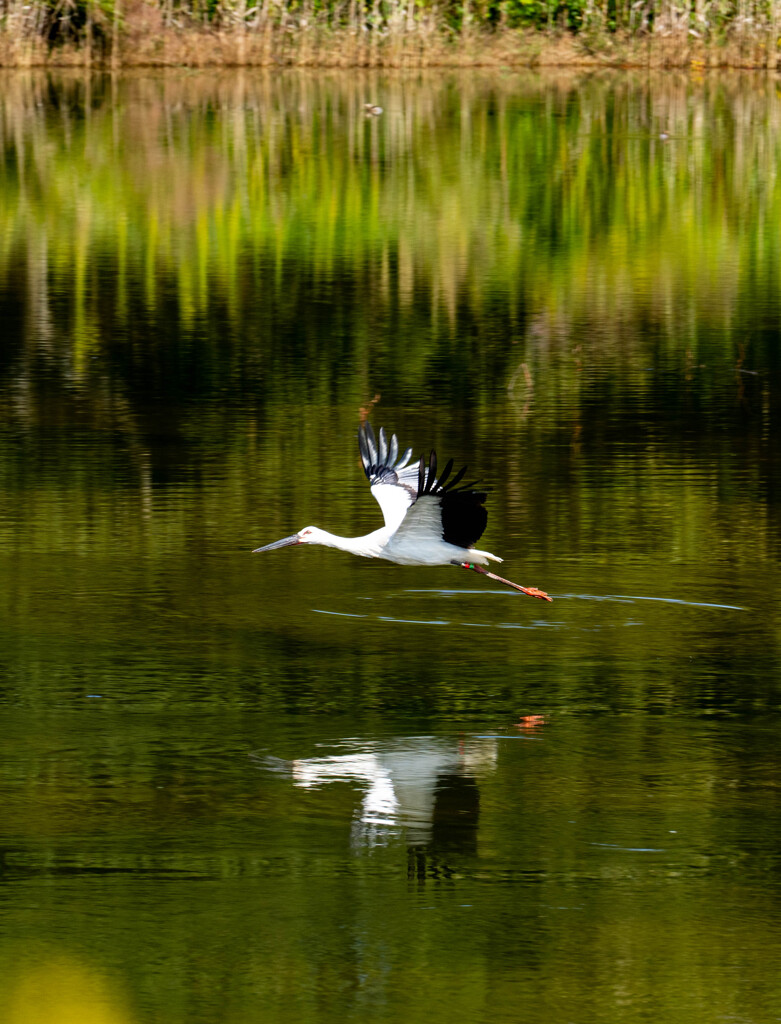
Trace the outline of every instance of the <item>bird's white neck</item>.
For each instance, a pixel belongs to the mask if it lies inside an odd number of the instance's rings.
[[[388,532],[385,527],[363,536],[357,537],[342,537],[317,528],[312,528],[310,535],[306,539],[307,543],[316,544],[333,548],[364,557],[381,557],[383,548],[388,538]]]

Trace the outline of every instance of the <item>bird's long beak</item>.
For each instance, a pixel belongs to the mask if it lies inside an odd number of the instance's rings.
[[[297,534],[276,541],[260,548],[254,549],[252,553],[261,553],[293,545],[300,543],[300,538]]]

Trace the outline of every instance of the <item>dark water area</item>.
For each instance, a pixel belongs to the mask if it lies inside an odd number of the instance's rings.
[[[781,1020],[781,742],[781,332],[781,95],[772,76],[445,74],[402,78],[234,73],[84,79],[17,73],[0,82],[0,1021],[10,1024],[114,1024],[313,1021],[750,1022]],[[488,486],[489,525],[479,545],[503,557],[502,575],[552,594],[546,605],[454,567],[409,568],[303,546],[252,557],[251,550],[312,523],[340,535],[362,535],[382,524],[358,460],[357,427],[370,404],[371,417],[420,453],[452,457]],[[383,104],[381,117],[364,116],[366,101]]]

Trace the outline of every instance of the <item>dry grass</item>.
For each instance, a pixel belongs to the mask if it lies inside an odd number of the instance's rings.
[[[587,66],[604,67],[688,68],[696,71],[717,67],[746,68],[776,68],[779,28],[775,17],[731,23],[714,42],[688,28],[690,19],[657,16],[653,30],[606,32],[597,20],[578,34],[556,30],[484,29],[474,26],[458,33],[446,28],[434,9],[424,13],[410,0],[400,0],[385,9],[379,30],[372,30],[353,0],[347,17],[339,10],[316,15],[304,5],[294,12],[269,0],[250,10],[245,2],[224,8],[220,24],[207,23],[184,12],[144,0],[130,0],[107,16],[96,6],[94,20],[78,35],[51,48],[42,37],[41,6],[16,0],[6,0],[0,26],[0,66],[9,67],[280,67],[367,68]]]

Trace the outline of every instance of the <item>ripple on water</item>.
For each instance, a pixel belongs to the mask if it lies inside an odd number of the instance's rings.
[[[529,631],[540,630],[558,630],[571,627],[572,623],[541,618],[523,622],[462,620],[437,618],[421,618],[366,612],[359,613],[333,609],[312,608],[316,614],[373,621],[404,624]],[[609,594],[604,595],[588,594],[556,594],[557,601],[579,601],[628,605],[643,602],[673,606],[724,611],[746,611],[745,607],[709,602],[688,601],[680,598],[657,596]],[[356,600],[367,601],[398,600],[404,598],[445,597],[502,597],[518,600],[518,595],[505,590],[421,588],[410,588],[400,591],[377,595],[356,597]],[[635,627],[645,625],[641,619],[629,618],[619,623],[605,623],[600,625],[580,628],[586,631],[593,631],[608,627]]]

